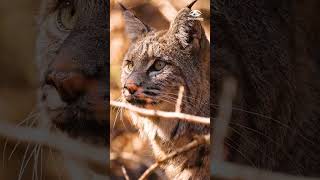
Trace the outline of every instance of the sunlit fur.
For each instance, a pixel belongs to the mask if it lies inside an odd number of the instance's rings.
[[[209,61],[209,43],[199,22],[195,20],[187,20],[191,10],[188,8],[183,8],[178,14],[168,30],[162,31],[153,30],[146,32],[139,33],[135,28],[142,29],[150,29],[146,27],[139,27],[136,25],[145,26],[139,19],[133,16],[128,11],[124,11],[124,15],[128,32],[133,41],[124,58],[121,79],[123,87],[122,91],[125,95],[125,87],[128,82],[141,83],[141,87],[143,92],[139,99],[152,99],[148,102],[142,106],[146,108],[167,111],[175,111],[175,106],[177,99],[180,85],[185,89],[183,96],[181,108],[184,113],[207,117],[209,116],[209,70],[210,66]],[[156,158],[159,159],[174,150],[192,141],[195,135],[206,134],[210,132],[209,125],[202,125],[195,123],[188,123],[182,120],[174,119],[168,120],[161,118],[153,117],[146,117],[135,113],[131,113],[132,120],[139,130],[142,136],[149,139]],[[170,178],[181,179],[209,179],[209,168],[208,164],[209,152],[208,147],[201,147],[179,156],[165,163],[163,167]],[[167,64],[162,70],[156,71],[152,69],[152,65],[159,60],[163,61]],[[125,71],[127,61],[132,61],[134,65],[132,72]]]

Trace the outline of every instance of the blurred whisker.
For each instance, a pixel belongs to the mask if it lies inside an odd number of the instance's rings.
[[[26,123],[28,123],[29,120],[35,117],[38,117],[39,115],[39,114],[36,110],[37,109],[32,110],[27,116],[27,117],[17,124],[17,126],[20,126]],[[5,159],[7,145],[8,143],[8,138],[6,138],[5,141],[2,157],[3,161],[3,167],[5,167],[5,161],[6,157]],[[10,158],[15,150],[19,144],[19,141],[15,146],[12,152],[9,156],[9,161],[10,159]]]
[[[27,154],[28,150],[29,150],[30,144],[28,144],[25,151],[22,161],[20,169],[19,174],[18,180],[20,180],[22,175],[23,164],[24,164]]]
[[[257,134],[262,136],[266,138],[268,141],[273,143],[281,149],[281,150],[287,157],[290,161],[294,163],[295,166],[301,169],[303,169],[303,166],[302,166],[296,161],[294,159],[283,147],[282,145],[277,142],[277,141],[266,135],[254,129],[244,126],[240,124],[234,123],[229,123],[235,125],[236,125],[240,127],[244,128],[251,131],[252,132],[257,133]],[[243,135],[238,131],[231,127],[229,127],[231,130],[235,132],[241,136],[246,140],[248,140],[248,137],[246,137]],[[262,153],[264,152],[258,148],[258,146],[251,141],[250,141],[258,150]]]
[[[119,113],[121,109],[121,107],[115,107],[119,109],[117,110],[116,114],[113,125],[113,129],[114,129],[118,118]]]
[[[37,180],[38,178],[38,155],[37,157],[38,153],[38,151],[37,149],[36,151],[36,152],[34,156],[32,157],[34,157],[33,172],[33,178]],[[36,146],[36,149],[38,148]],[[37,146],[39,145],[35,145]]]
[[[227,142],[228,141],[223,142],[230,148],[238,152],[244,159],[248,161],[251,165],[252,166],[255,168],[257,168],[255,164],[254,165],[253,161],[248,158],[245,154],[235,147]],[[228,140],[234,143],[235,142],[230,139],[231,138],[226,137]]]
[[[27,154],[30,144],[28,144],[27,149],[25,152],[23,159],[23,161],[21,165],[19,175],[18,180],[21,180],[23,176],[25,170],[28,164],[33,156],[36,152],[37,148],[38,145],[35,145],[35,146],[31,152],[29,157],[27,158],[26,159]]]
[[[40,146],[40,179],[42,180],[43,178],[43,149],[41,145]]]
[[[128,130],[128,129],[125,124],[124,122],[123,113],[123,108],[120,108],[120,119],[122,123],[126,130]]]
[[[116,107],[111,106],[111,112],[113,113],[115,111]],[[117,101],[121,102],[122,100],[122,98],[120,97],[114,100]]]
[[[9,156],[8,160],[10,160],[14,153],[16,149],[20,143],[19,140],[15,145],[12,151]],[[27,126],[27,127],[31,127],[35,124],[36,120],[39,120],[36,118],[34,119],[33,119],[31,123],[28,125]]]

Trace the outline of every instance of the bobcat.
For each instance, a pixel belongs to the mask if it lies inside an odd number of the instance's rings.
[[[82,141],[94,146],[102,146],[104,149],[109,143],[108,115],[109,94],[107,86],[109,80],[108,57],[108,24],[109,20],[107,15],[108,3],[104,0],[42,0],[38,17],[38,36],[36,42],[36,59],[38,67],[40,86],[38,96],[38,107],[40,111],[40,118],[38,124],[39,128],[46,128],[55,133],[62,133],[77,140]],[[97,174],[105,174],[105,166],[102,171],[100,167],[96,167],[91,164],[84,164],[76,162],[78,166],[87,166],[89,168],[72,175],[75,176],[92,176]],[[70,163],[67,156],[63,165]]]
[[[270,170],[308,176],[320,176],[320,137],[319,114],[320,110],[319,81],[319,69],[316,58],[309,53],[314,51],[307,38],[309,33],[306,29],[306,19],[302,15],[298,15],[300,6],[289,0],[277,1],[262,0],[258,1],[251,0],[247,1],[229,0],[231,1],[215,0],[212,4],[212,19],[214,19],[213,38],[214,49],[212,49],[214,60],[211,64],[215,69],[211,72],[211,103],[216,104],[220,93],[222,80],[230,75],[238,81],[239,86],[237,96],[234,101],[234,106],[229,135],[226,141],[226,160],[249,165]],[[211,110],[213,117],[219,108],[211,105]]]
[[[121,4],[126,25],[126,31],[132,42],[125,56],[123,61],[121,77],[122,89],[122,94],[125,101],[137,106],[152,109],[167,111],[175,111],[175,106],[178,95],[179,87],[183,86],[185,90],[182,100],[181,111],[185,113],[206,117],[210,117],[209,104],[210,46],[200,22],[194,18],[195,11],[191,10],[192,5],[197,1],[195,1],[179,11],[168,30],[164,30],[158,31],[147,25],[140,20],[130,11]],[[194,123],[188,123],[180,119],[169,120],[159,117],[148,117],[135,113],[131,112],[132,121],[139,130],[141,134],[149,140],[156,159],[160,159],[176,149],[192,141],[195,135],[202,135],[210,133],[210,126]],[[162,165],[165,172],[170,179],[209,179],[209,146],[202,146],[187,153],[178,156]]]
[[[37,56],[37,60],[40,77],[39,105],[42,117],[39,126],[61,131],[73,137],[96,144],[107,145],[109,138],[107,118],[109,95],[107,87],[108,78],[108,59],[107,52],[109,51],[107,45],[108,39],[107,30],[108,26],[107,9],[107,2],[103,0],[43,0],[41,4],[40,13],[38,23]]]

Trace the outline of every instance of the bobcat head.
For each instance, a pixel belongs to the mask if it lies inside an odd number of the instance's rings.
[[[163,31],[158,31],[150,27],[141,21],[131,12],[121,5],[126,22],[126,29],[132,43],[125,56],[123,61],[121,78],[122,86],[122,93],[125,100],[136,105],[148,108],[174,111],[175,105],[180,85],[185,87],[185,94],[183,107],[183,111],[193,114],[209,115],[194,106],[201,103],[204,104],[208,103],[204,91],[209,90],[208,87],[209,76],[208,72],[209,68],[209,56],[208,52],[209,44],[199,21],[192,19],[193,11],[188,7],[181,10],[171,24],[169,30]]]
[[[109,72],[107,55],[108,49],[106,45],[107,39],[107,8],[105,0],[47,0],[42,2],[39,23],[39,34],[37,42],[37,59],[40,76],[41,85],[39,95],[39,102],[43,117],[40,123],[43,126],[63,131],[72,136],[79,136],[97,140],[102,138],[105,143],[107,140],[107,110],[108,98],[107,85]]]
[[[131,40],[131,44],[123,60],[121,79],[122,87],[122,95],[124,100],[134,105],[146,108],[167,111],[175,111],[175,107],[180,86],[183,86],[185,90],[182,100],[181,111],[190,114],[209,117],[209,88],[210,48],[203,29],[197,18],[199,11],[190,10],[195,1],[188,6],[180,10],[172,22],[168,30],[158,31],[144,23],[130,11],[120,4],[122,9],[126,24],[126,29],[128,36]],[[139,114],[131,113],[132,121],[138,128],[142,135],[150,140],[154,154],[158,158],[187,143],[193,139],[194,135],[205,134],[210,132],[210,127],[205,125],[187,123],[178,119],[164,120],[163,118],[151,117],[145,117]],[[185,179],[198,177],[203,177],[208,178],[208,150],[205,146],[184,155],[169,163],[164,168],[167,174],[170,178]]]

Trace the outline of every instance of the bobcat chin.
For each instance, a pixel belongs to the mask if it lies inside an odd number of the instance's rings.
[[[171,24],[169,30],[158,31],[147,25],[140,20],[130,11],[121,4],[126,24],[126,31],[132,42],[123,60],[121,79],[122,87],[122,93],[124,100],[134,105],[147,108],[168,111],[175,111],[175,106],[178,95],[179,87],[183,86],[185,90],[182,100],[181,111],[185,113],[201,116],[210,117],[209,104],[210,46],[203,29],[198,19],[199,13],[191,10],[192,4],[180,10]],[[139,130],[142,136],[149,140],[156,159],[160,159],[164,156],[178,148],[192,141],[195,135],[202,135],[210,133],[210,126],[194,123],[188,123],[182,120],[177,119],[171,120],[166,120],[162,118],[148,117],[131,112],[133,122]],[[170,179],[209,179],[209,147],[205,145],[180,155],[173,159],[166,162],[162,167]]]

